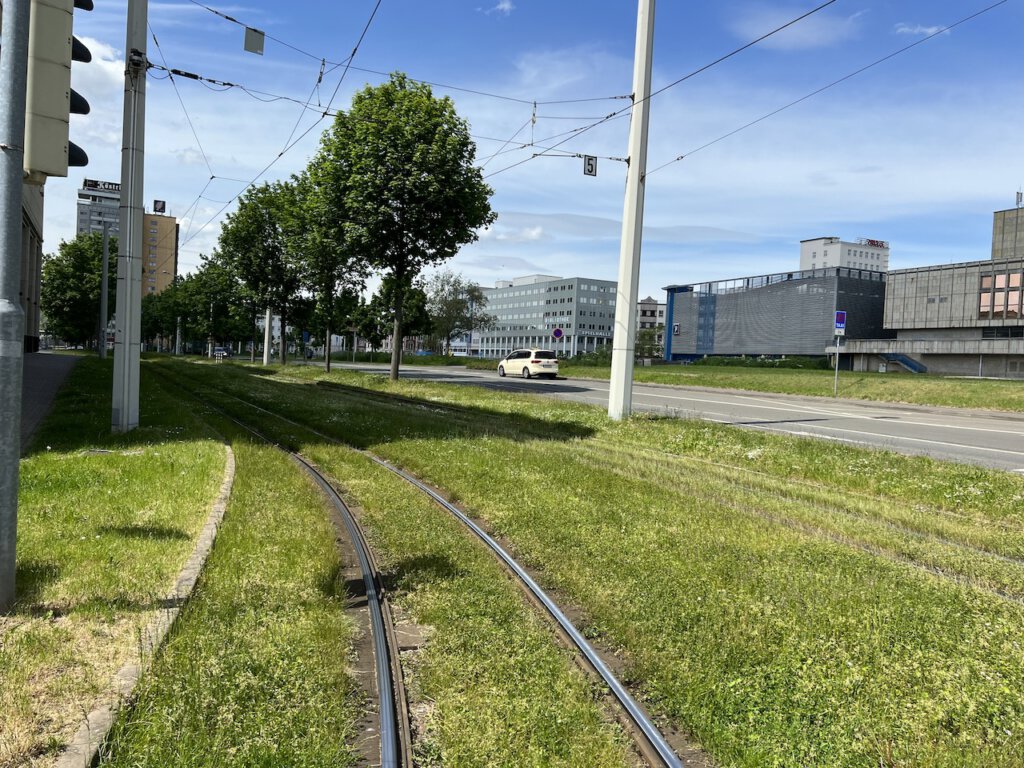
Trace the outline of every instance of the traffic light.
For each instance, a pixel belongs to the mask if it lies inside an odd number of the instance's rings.
[[[67,177],[68,166],[84,166],[89,162],[85,151],[69,141],[69,114],[89,114],[89,102],[70,87],[71,61],[91,62],[91,52],[72,33],[72,17],[75,8],[87,11],[93,10],[93,0],[31,0],[28,73],[27,78],[24,167],[28,183],[43,184],[48,176]]]

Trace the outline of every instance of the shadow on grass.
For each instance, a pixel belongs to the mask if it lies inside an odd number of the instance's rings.
[[[17,562],[15,577],[16,601],[19,608],[31,611],[33,605],[39,603],[47,586],[59,580],[61,573],[60,568],[55,563],[32,560]]]
[[[191,538],[187,533],[179,529],[166,526],[135,524],[134,525],[102,526],[97,529],[101,535],[114,535],[125,538],[164,540],[187,540]]]
[[[464,569],[459,567],[447,556],[435,555],[424,555],[402,560],[394,564],[383,577],[384,587],[389,590],[411,590],[415,587],[425,584],[433,584],[449,581],[463,577],[468,572]]]
[[[573,421],[537,418],[527,414],[506,412],[473,406],[460,405],[335,382],[300,383],[271,378],[263,368],[237,366],[191,366],[169,362],[161,365],[162,370],[176,382],[202,399],[203,390],[215,389],[227,396],[214,395],[215,404],[244,421],[258,420],[271,425],[271,417],[256,408],[269,410],[354,447],[365,448],[397,440],[450,438],[505,437],[520,440],[568,441],[593,436],[593,429]]]

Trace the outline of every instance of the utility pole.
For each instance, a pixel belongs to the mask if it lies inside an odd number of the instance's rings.
[[[127,14],[123,136],[116,311],[114,377],[112,403],[112,428],[114,432],[128,432],[139,425],[139,378],[140,356],[143,218],[144,147],[145,143],[145,83],[147,67],[146,40],[148,0],[129,0]]]
[[[24,317],[19,296],[22,240],[22,190],[24,171],[24,142],[30,8],[30,0],[4,0],[2,8],[2,41],[0,45],[0,613],[6,613],[14,606],[22,396]]]
[[[631,414],[632,386],[636,324],[636,310],[642,237],[648,127],[650,102],[655,0],[639,0],[638,9],[633,86],[633,103],[628,152],[629,161],[627,173],[617,289],[608,413],[610,418],[618,421]]]

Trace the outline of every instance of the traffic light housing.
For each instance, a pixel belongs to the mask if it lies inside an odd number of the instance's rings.
[[[72,35],[72,21],[74,9],[92,11],[93,0],[31,0],[28,73],[27,79],[24,168],[27,182],[41,184],[50,176],[66,177],[70,166],[85,166],[89,160],[84,150],[69,141],[69,114],[89,114],[89,102],[70,87],[71,61],[90,62],[91,54],[87,47]]]

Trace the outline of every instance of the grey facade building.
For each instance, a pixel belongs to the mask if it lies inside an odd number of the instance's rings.
[[[735,356],[744,355],[797,355],[822,356],[834,348],[835,311],[847,311],[846,338],[878,338],[886,335],[882,323],[886,275],[878,271],[833,267],[826,269],[805,270],[686,285],[667,286],[667,325],[665,360],[686,360],[711,355]]]
[[[1011,209],[993,212],[993,230],[991,259],[996,260],[1024,259],[1024,208],[1019,207]]]
[[[516,348],[537,347],[553,349],[561,356],[567,357],[594,351],[600,347],[611,343],[614,325],[616,282],[582,277],[565,278],[548,275],[530,275],[496,283],[496,287],[482,289],[488,301],[486,311],[497,319],[491,329],[474,334],[472,346],[481,356],[499,358]]]
[[[88,179],[84,179],[82,188],[78,192],[76,234],[99,233],[103,232],[103,225],[107,224],[110,233],[117,234],[119,226],[120,183]]]
[[[884,311],[884,326],[895,332],[895,339],[850,342],[847,351],[853,354],[855,370],[874,370],[888,361],[906,359],[919,370],[942,374],[1015,378],[1024,378],[1024,322],[1022,300],[1024,293],[1024,258],[1008,259],[1003,258],[893,271],[889,273]]]

